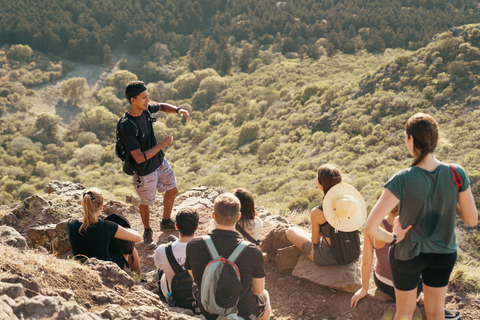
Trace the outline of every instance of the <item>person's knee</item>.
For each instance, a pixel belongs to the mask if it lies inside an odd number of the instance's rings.
[[[175,197],[178,193],[178,188],[176,187],[173,188],[166,191],[166,195],[170,196],[171,197]]]

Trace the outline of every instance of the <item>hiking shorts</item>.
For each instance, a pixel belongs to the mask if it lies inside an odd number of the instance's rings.
[[[255,319],[257,319],[263,316],[266,310],[268,299],[268,294],[265,289],[262,293],[256,296],[257,302],[258,314],[257,312],[256,318],[252,318]]]
[[[448,285],[449,278],[455,264],[457,255],[456,252],[448,254],[422,253],[410,260],[398,260],[394,258],[394,250],[390,249],[389,252],[389,259],[394,285],[398,290],[407,291],[415,289],[419,282],[420,275],[422,276],[423,282],[426,286],[440,288]]]
[[[322,239],[321,239],[319,243],[315,244],[313,244],[314,253],[313,254],[313,260],[316,265],[321,266],[329,266],[338,265],[338,263],[334,257],[332,251],[331,246]]]
[[[151,173],[145,176],[139,176],[136,174],[133,175],[133,183],[135,188],[137,192],[140,197],[140,204],[143,205],[150,206],[154,204],[155,200],[156,192],[163,192],[175,188],[177,184],[175,175],[172,168],[165,157],[162,165],[160,165],[158,169]]]

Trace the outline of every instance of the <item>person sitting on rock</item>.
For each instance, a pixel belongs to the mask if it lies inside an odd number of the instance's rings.
[[[362,227],[366,217],[366,210],[365,203],[362,197],[354,187],[348,184],[342,182],[342,177],[340,172],[334,165],[326,164],[319,167],[317,174],[317,183],[319,190],[324,191],[324,202],[317,207],[313,208],[311,212],[311,224],[312,232],[310,233],[298,227],[292,227],[287,230],[286,235],[290,242],[305,253],[309,259],[319,266],[326,266],[339,265],[339,261],[333,256],[329,234],[334,229],[347,232],[357,230]],[[343,212],[339,209],[335,210],[335,204],[342,202],[353,210]],[[332,192],[331,188],[335,188],[335,192]],[[327,199],[331,201],[326,205]]]
[[[389,261],[388,255],[389,253],[389,244],[373,238],[366,234],[365,233],[363,244],[363,252],[361,269],[362,279],[362,287],[351,297],[351,307],[356,307],[358,302],[368,294],[371,270],[374,253],[375,252],[376,258],[373,275],[374,277],[374,281],[378,289],[395,299],[395,293]],[[392,232],[395,218],[398,216],[398,205],[383,219],[381,227],[387,231]],[[460,311],[452,311],[445,309],[445,319],[457,320],[460,316]],[[420,277],[417,288],[417,298],[423,290],[423,283]]]
[[[257,244],[263,228],[263,222],[258,218],[258,214],[255,208],[254,199],[252,194],[247,190],[243,188],[238,188],[233,190],[233,194],[240,200],[241,206],[241,217],[236,226],[237,231],[244,237],[244,239]],[[215,223],[214,219],[211,219],[209,227],[207,233],[215,228]]]
[[[168,260],[166,251],[166,247],[170,245],[174,258],[183,269],[186,257],[186,247],[188,242],[193,238],[198,227],[199,217],[198,213],[192,208],[185,208],[180,210],[176,217],[176,223],[175,227],[179,230],[179,239],[171,243],[160,245],[156,250],[154,258],[155,265],[164,272],[161,278],[161,289],[164,297],[167,297],[172,280],[175,275],[175,273]]]
[[[82,196],[83,218],[77,219],[70,219],[67,224],[68,235],[72,250],[73,255],[77,258],[86,257],[91,258],[93,257],[102,260],[115,262],[123,271],[125,266],[129,266],[131,270],[140,275],[141,271],[139,258],[137,250],[134,247],[132,254],[123,254],[109,251],[110,243],[113,238],[121,239],[134,242],[140,242],[142,238],[139,233],[132,229],[125,228],[113,222],[100,219],[99,218],[103,208],[103,202],[104,198],[102,192],[96,188],[90,188],[85,191]]]

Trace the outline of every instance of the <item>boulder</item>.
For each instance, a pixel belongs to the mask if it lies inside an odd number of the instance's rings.
[[[302,253],[302,251],[294,246],[290,246],[290,247],[281,248],[277,250],[277,255],[275,261],[276,259],[278,270],[281,272],[292,272],[295,267],[297,264],[299,258]]]
[[[129,275],[116,264],[110,261],[105,261],[94,258],[88,258],[84,263],[84,265],[88,266],[94,270],[98,271],[103,282],[103,284],[112,289],[116,284],[129,288],[133,286],[135,282]]]
[[[292,226],[284,223],[280,223],[273,228],[262,241],[262,244],[259,246],[262,251],[268,253],[277,253],[278,249],[291,246],[292,244],[286,236],[286,230]]]
[[[19,249],[23,250],[27,248],[27,243],[25,238],[17,231],[13,228],[8,226],[0,226],[0,242]]]
[[[23,285],[19,283],[0,283],[0,296],[2,295],[6,295],[12,299],[16,299],[16,298],[21,296],[25,296],[25,291]],[[0,319],[4,319],[1,316]]]
[[[3,285],[6,286],[6,284],[21,284],[24,289],[25,295],[28,297],[33,297],[38,295],[41,294],[41,287],[40,283],[36,280],[30,277],[31,278],[26,278],[16,275],[12,275],[2,278],[0,281],[4,283]]]
[[[298,262],[293,271],[292,275],[302,279],[305,279],[323,286],[329,287],[331,288],[354,293],[361,287],[361,277],[359,269],[356,262],[353,262],[347,265],[339,266],[332,266],[322,267],[318,266],[303,253],[298,260]]]
[[[68,236],[67,227],[67,219],[57,224],[50,224],[38,226],[31,228],[27,230],[27,238],[33,245],[35,247],[41,246],[46,248],[50,251],[61,255],[70,252],[71,248]]]

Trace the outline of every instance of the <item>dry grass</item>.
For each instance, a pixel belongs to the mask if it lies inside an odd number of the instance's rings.
[[[48,254],[41,254],[31,250],[27,250],[21,251],[7,245],[0,243],[0,250],[2,253],[0,256],[0,279],[8,277],[12,275],[17,275],[25,278],[34,279],[41,285],[42,294],[54,289],[69,289],[75,292],[75,298],[79,304],[89,301],[93,292],[104,290],[101,279],[97,273],[73,260],[66,260],[58,259],[52,255]]]
[[[310,210],[293,210],[287,218],[288,220],[297,225],[303,226],[308,225],[310,225]]]
[[[461,255],[457,261],[457,263],[450,277],[450,284],[458,291],[468,292],[473,293],[480,297],[480,264],[478,260],[465,255]]]

